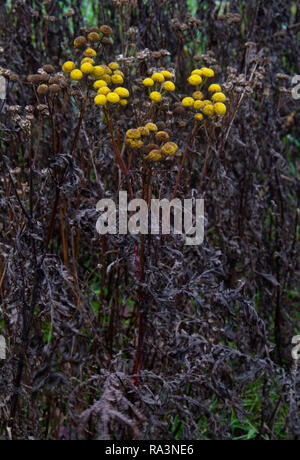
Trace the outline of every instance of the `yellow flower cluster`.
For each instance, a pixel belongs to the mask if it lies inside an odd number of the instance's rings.
[[[163,71],[153,73],[151,78],[145,78],[143,81],[143,85],[149,88],[149,96],[153,103],[160,102],[163,95],[167,92],[171,92],[175,91],[175,84],[170,80],[173,78],[171,72],[165,70],[161,70]]]
[[[97,95],[94,100],[95,104],[103,106],[108,102],[112,104],[118,104],[122,106],[127,106],[127,99],[130,95],[128,89],[120,85],[124,84],[124,74],[119,69],[119,65],[115,62],[111,62],[108,66],[104,65],[97,67],[95,75],[96,79],[93,85],[97,91]],[[112,85],[118,85],[113,90]]]
[[[143,148],[147,153],[144,157],[145,160],[149,160],[155,162],[160,161],[172,156],[176,153],[178,149],[178,145],[173,142],[169,141],[170,137],[169,133],[165,131],[159,131],[157,125],[151,122],[150,122],[143,126],[139,127],[135,129],[129,129],[126,133],[126,144],[135,149],[139,149]]]
[[[104,106],[108,102],[112,104],[118,104],[122,106],[127,106],[127,99],[130,95],[128,89],[121,86],[124,82],[124,76],[123,72],[119,70],[119,66],[117,62],[112,62],[107,65],[95,65],[94,57],[96,56],[96,51],[92,48],[87,48],[83,53],[85,57],[80,61],[80,69],[76,67],[74,61],[68,61],[63,64],[62,69],[64,72],[70,74],[71,79],[77,81],[82,79],[85,75],[89,77],[88,81],[92,81],[94,89],[97,90],[97,94],[94,99],[96,105]],[[117,85],[117,87],[112,90],[111,85]]]
[[[191,97],[185,97],[181,102],[184,107],[191,107],[195,109],[197,113],[195,114],[194,118],[199,121],[203,121],[204,115],[208,116],[217,115],[224,115],[226,112],[226,105],[223,103],[226,101],[226,97],[221,88],[220,84],[212,84],[208,87],[208,91],[211,95],[211,99],[204,99],[204,95],[202,91],[200,91],[198,87]],[[189,78],[188,77],[188,82],[193,86],[202,87],[205,82],[207,78],[210,78],[214,76],[214,71],[211,69],[203,67],[204,68],[193,70]]]

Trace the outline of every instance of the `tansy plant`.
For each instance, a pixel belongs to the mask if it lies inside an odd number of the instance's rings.
[[[202,125],[206,128],[205,122],[226,114],[225,96],[220,85],[211,81],[214,76],[214,70],[204,67],[193,70],[187,81],[194,89],[192,95],[182,98],[181,109],[190,108],[194,110],[195,121],[187,138],[187,142],[184,148],[173,141],[174,125],[178,113],[176,109],[176,98],[175,73],[163,67],[157,68],[149,68],[148,76],[136,78],[129,91],[124,84],[125,76],[119,65],[127,60],[121,57],[109,62],[102,62],[101,45],[105,45],[112,30],[107,25],[90,28],[86,35],[77,37],[74,41],[76,59],[65,61],[62,66],[63,73],[53,75],[54,70],[51,65],[44,68],[40,74],[31,77],[29,81],[34,84],[38,98],[45,97],[53,127],[55,123],[55,101],[59,91],[65,89],[80,108],[79,116],[71,149],[71,156],[75,155],[80,132],[89,102],[104,115],[111,138],[115,159],[125,180],[128,195],[131,201],[137,194],[135,181],[141,180],[142,196],[146,201],[157,194],[155,179],[158,175],[167,173],[168,164],[172,159],[174,164],[177,157],[182,156],[180,161],[171,198],[175,198],[188,154]],[[138,376],[142,363],[143,337],[143,293],[141,288],[138,295],[139,335],[134,373]],[[135,239],[135,260],[139,283],[144,283],[145,244],[144,235],[141,235],[140,245]],[[130,66],[126,66],[126,72],[133,81],[138,71],[138,66],[130,70]],[[51,216],[55,216],[60,191],[59,187]],[[208,153],[206,148],[202,177],[205,173]],[[46,245],[51,236],[54,220],[52,219]],[[54,155],[59,152],[59,148],[54,137]],[[115,117],[118,110],[123,112],[124,116]],[[130,98],[130,91],[135,95],[132,104]],[[133,125],[129,125],[129,117],[134,119]],[[144,94],[145,88],[148,93],[145,101]],[[49,93],[56,97],[49,99]],[[65,169],[61,177],[65,177]]]

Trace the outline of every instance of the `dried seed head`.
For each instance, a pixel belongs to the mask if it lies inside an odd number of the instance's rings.
[[[42,84],[38,86],[37,91],[39,95],[47,95],[49,90],[49,89],[48,85],[44,84]]]
[[[88,30],[88,33],[94,33],[92,32],[97,33],[99,34],[100,30],[98,27],[94,26],[92,28],[91,26]]]
[[[51,93],[56,94],[60,91],[60,86],[57,84],[52,84],[51,86],[50,84],[49,90]]]
[[[110,27],[106,25],[102,25],[100,28],[100,32],[104,34],[105,35],[110,35],[112,34],[112,30],[111,27]]]
[[[31,83],[36,84],[41,83],[39,82],[43,81],[42,76],[37,74],[31,74],[33,75],[28,75],[27,77],[27,81]]]
[[[110,45],[111,43],[110,39],[109,38],[109,37],[104,36],[103,38],[102,36],[101,43],[105,45]]]
[[[47,64],[43,66],[42,69],[49,74],[53,73],[55,69],[54,68],[52,65]]]
[[[19,81],[18,80],[18,76],[16,74],[12,73],[11,73],[9,77],[9,80],[13,82]]]

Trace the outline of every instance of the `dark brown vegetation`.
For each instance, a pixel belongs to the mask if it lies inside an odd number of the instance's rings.
[[[16,1],[0,3],[0,67],[7,84],[6,101],[0,101],[0,331],[7,343],[7,357],[0,362],[0,439],[300,439],[300,386],[298,365],[291,357],[292,337],[299,334],[299,224],[300,202],[299,169],[299,101],[291,97],[291,77],[300,73],[299,35],[300,31],[300,9],[298,3],[278,0],[253,1],[110,1],[92,2],[76,0]],[[180,236],[100,235],[96,232],[96,203],[102,196],[116,199],[119,190],[131,190],[133,196],[204,197],[206,223],[204,244],[188,247]],[[103,63],[118,60],[131,96],[127,107],[111,111],[111,132],[101,109],[95,106],[91,97],[86,101],[64,76],[54,79],[64,62],[80,55],[72,48],[74,38],[103,23],[112,27],[112,35],[102,42],[98,56]],[[126,130],[140,125],[148,116],[148,95],[140,80],[160,68],[174,71],[176,90],[149,117],[179,145],[179,153],[172,161],[145,167],[140,155],[123,147]],[[227,96],[227,114],[222,120],[195,127],[192,113],[180,105],[181,98],[192,93],[186,81],[192,69],[203,65],[212,67]],[[29,77],[46,65],[46,84],[58,85],[45,95]],[[123,169],[118,150],[130,171]],[[151,189],[148,180],[150,168],[152,176]]]

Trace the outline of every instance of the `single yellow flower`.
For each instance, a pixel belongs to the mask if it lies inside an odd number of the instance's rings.
[[[103,80],[99,79],[101,80],[96,80],[93,85],[95,89],[98,89],[105,86],[107,87],[107,83]]]
[[[129,93],[128,89],[127,89],[123,87],[118,87],[114,89],[114,92],[118,94],[121,98],[128,98],[130,94]]]
[[[144,144],[142,140],[131,140],[130,138],[129,143],[132,148],[141,148]]]
[[[202,75],[209,78],[210,78],[214,76],[214,72],[213,70],[209,68],[203,67],[202,69],[201,67]]]
[[[182,100],[182,105],[185,107],[189,107],[193,106],[194,102],[195,102],[193,98],[191,97],[187,97]]]
[[[194,69],[191,73],[191,75],[197,75],[202,76],[202,70],[200,69]]]
[[[80,70],[81,68],[82,73],[86,74],[90,74],[92,73],[94,68],[93,65],[87,62],[83,64],[82,63]]]
[[[167,81],[163,83],[163,86],[165,90],[170,91],[175,91],[175,87],[174,83],[170,81]]]
[[[95,104],[97,105],[104,106],[106,104],[107,100],[106,96],[104,95],[97,95],[94,99]]]
[[[75,69],[75,63],[72,61],[68,61],[64,63],[62,67],[63,72],[68,73],[69,73],[73,70]]]
[[[126,137],[132,139],[139,139],[141,136],[141,134],[138,129],[128,129],[126,133]]]
[[[70,74],[71,79],[76,80],[81,80],[83,77],[83,73],[78,69],[74,69]]]
[[[119,103],[120,105],[124,107],[125,106],[129,103],[128,102],[126,99],[121,99]]]
[[[172,75],[171,72],[163,70],[162,72],[161,70],[161,74],[166,78],[164,79],[168,80],[172,79]]]
[[[202,121],[203,119],[203,115],[199,113],[198,113],[194,115],[194,118],[198,121]]]
[[[120,98],[118,94],[114,92],[109,92],[111,93],[108,93],[106,97],[107,97],[108,102],[112,103],[114,104],[119,102],[120,100]]]
[[[149,87],[153,86],[154,85],[154,81],[150,78],[147,78],[143,80],[143,82],[144,86]]]
[[[215,113],[219,115],[224,115],[226,112],[226,108],[225,104],[221,103],[222,102],[217,102],[214,106]]]
[[[174,155],[177,151],[178,149],[178,145],[176,143],[172,142],[167,142],[162,146],[161,151],[166,155],[170,156]]]
[[[202,109],[205,105],[204,101],[198,100],[196,100],[193,105],[193,107],[197,110],[198,110]]]
[[[204,114],[208,116],[209,116],[213,115],[214,111],[214,106],[211,104],[206,105],[203,109],[202,108]]]
[[[198,100],[203,99],[203,93],[200,91],[195,91],[192,96],[193,96],[194,99]]]
[[[93,70],[92,75],[97,78],[98,78],[102,77],[105,73],[105,68],[104,70],[103,66],[95,66]]]
[[[110,77],[112,82],[112,83],[117,84],[122,84],[124,81],[123,77],[121,75],[115,74]]]
[[[158,131],[158,128],[156,124],[150,122],[145,125],[145,126],[150,132],[154,132]]]
[[[156,102],[160,102],[162,97],[160,93],[158,91],[154,91],[152,92],[151,92],[149,96],[152,101]]]
[[[217,92],[213,94],[212,99],[215,102],[225,102],[226,100],[226,95],[221,92]]]
[[[112,70],[117,70],[119,68],[119,64],[115,62],[112,62],[108,64],[108,67]]]
[[[159,72],[157,72],[153,74],[151,78],[154,82],[159,82],[161,83],[165,81],[165,78],[163,74]]]
[[[84,54],[83,52],[84,56],[89,57],[95,57],[97,53],[96,52],[95,50],[91,48],[87,48],[84,52]]]
[[[158,161],[162,159],[162,156],[159,150],[155,149],[153,149],[145,158],[150,160],[153,161]]]
[[[104,76],[103,74],[101,78],[107,83],[108,86],[111,82],[111,78],[108,74],[104,74]]]
[[[200,76],[196,74],[192,75],[188,78],[188,81],[191,85],[196,86],[202,83],[202,79],[201,76]]]
[[[144,127],[139,127],[137,128],[141,135],[142,136],[148,136],[150,133],[149,129],[147,127],[143,126]]]
[[[214,92],[212,93],[221,92],[221,86],[218,84],[211,84],[208,89],[209,92]]]
[[[95,64],[95,62],[92,58],[86,57],[81,60],[81,64],[87,63],[87,62],[93,65]]]
[[[111,92],[110,88],[107,87],[107,86],[103,86],[99,88],[97,92],[97,94],[101,94],[106,95]]]

